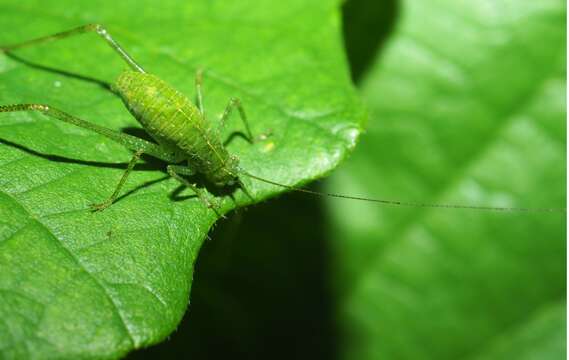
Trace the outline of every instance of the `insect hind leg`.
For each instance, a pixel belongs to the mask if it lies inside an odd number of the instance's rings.
[[[167,151],[158,145],[134,136],[115,131],[99,125],[86,121],[44,104],[13,104],[9,105],[0,105],[0,113],[5,112],[33,111],[42,113],[48,116],[67,123],[95,132],[108,138],[122,145],[131,150],[136,151],[140,150],[149,155],[170,163],[175,163],[181,160],[179,155]]]
[[[94,32],[102,38],[112,49],[116,51],[123,60],[134,70],[140,72],[145,73],[144,69],[134,61],[134,60],[111,36],[103,26],[99,24],[88,24],[65,31],[15,44],[3,46],[0,46],[0,52],[7,52],[21,48],[60,40],[72,36],[90,32]]]

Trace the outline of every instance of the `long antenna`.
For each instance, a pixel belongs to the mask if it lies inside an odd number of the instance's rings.
[[[389,206],[411,207],[428,208],[458,209],[471,210],[505,212],[557,212],[566,213],[566,208],[535,208],[513,207],[501,207],[479,206],[448,204],[435,204],[399,201],[383,199],[376,199],[323,192],[319,192],[284,184],[279,183],[259,177],[241,170],[240,173],[256,180],[295,191],[318,196],[326,196],[330,197],[354,200],[378,203]]]

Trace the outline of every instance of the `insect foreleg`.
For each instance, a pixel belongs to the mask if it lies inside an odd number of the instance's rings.
[[[120,193],[121,189],[125,183],[130,173],[131,172],[143,153],[143,150],[137,150],[131,159],[117,186],[112,194],[105,202],[98,204],[92,204],[91,207],[94,211],[99,211],[103,210],[112,204],[116,199]]]
[[[193,170],[188,167],[181,166],[177,165],[168,165],[167,170],[168,174],[180,182],[187,187],[193,190],[201,201],[209,208],[210,208],[215,212],[218,217],[224,217],[217,210],[218,205],[214,204],[208,199],[206,191],[198,188],[195,184],[193,184],[181,176],[182,175],[190,176],[196,174]]]
[[[203,75],[203,71],[199,68],[196,72],[195,84],[196,92],[196,100],[197,106],[202,115],[205,115],[204,111],[203,102],[202,87]]]
[[[114,40],[104,27],[98,24],[88,24],[70,30],[38,38],[15,44],[4,46],[0,46],[0,50],[5,52],[21,48],[54,41],[66,38],[71,36],[89,32],[94,32],[106,41],[109,46],[111,46],[132,69],[143,73],[145,72],[142,67],[135,62],[131,56],[127,54],[125,50]]]
[[[16,104],[14,105],[0,105],[0,112],[33,111],[37,111],[56,119],[96,132],[126,147],[131,150],[136,151],[140,150],[147,154],[170,163],[175,163],[181,160],[176,154],[167,151],[158,145],[131,135],[125,134],[88,122],[46,105],[38,104]]]
[[[250,143],[253,143],[254,141],[247,119],[244,109],[239,99],[233,97],[229,102],[220,120],[219,127],[219,133],[221,133],[224,127],[227,120],[231,114],[233,108],[237,108],[246,130],[247,138]]]

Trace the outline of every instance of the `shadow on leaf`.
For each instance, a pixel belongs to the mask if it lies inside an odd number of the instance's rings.
[[[334,299],[328,286],[330,269],[328,247],[324,230],[324,215],[320,202],[300,194],[289,194],[280,200],[255,206],[245,211],[234,213],[229,220],[221,223],[210,235],[213,240],[206,242],[200,252],[192,289],[191,304],[181,325],[169,340],[159,345],[130,355],[129,359],[172,358],[211,359],[216,358],[249,359],[259,358],[282,359],[308,358],[315,359],[335,359],[337,352],[336,330],[333,319]]]

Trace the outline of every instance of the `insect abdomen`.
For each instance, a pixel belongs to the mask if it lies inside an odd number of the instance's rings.
[[[125,71],[119,77],[115,86],[128,109],[148,132],[157,140],[161,142],[165,140],[170,143],[175,144],[179,141],[185,127],[203,128],[207,125],[203,120],[198,110],[188,98],[154,75],[130,71]]]
[[[197,107],[185,96],[168,84],[154,75],[131,71],[124,71],[119,77],[114,87],[121,97],[129,110],[153,138],[162,145],[186,154],[189,161],[197,171],[205,174],[226,165],[229,155],[214,132]]]

